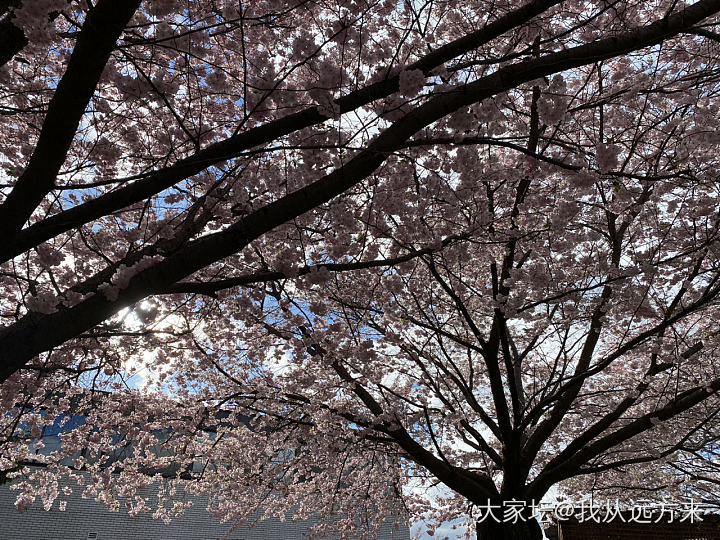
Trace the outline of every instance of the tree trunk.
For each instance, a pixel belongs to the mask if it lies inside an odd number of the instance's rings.
[[[533,519],[524,522],[519,520],[517,523],[507,523],[503,522],[499,523],[494,520],[490,519],[476,524],[477,540],[542,540],[542,533],[540,527],[537,521]]]

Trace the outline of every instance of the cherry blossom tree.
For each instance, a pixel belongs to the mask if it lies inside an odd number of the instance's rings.
[[[176,490],[211,495],[211,511],[239,523],[267,515],[320,516],[317,534],[370,535],[387,515],[402,513],[438,522],[463,517],[480,538],[538,539],[530,507],[557,484],[631,496],[652,487],[662,496],[710,493],[718,480],[718,295],[720,288],[718,229],[719,0],[474,1],[295,1],[127,0],[0,2],[0,131],[1,397],[0,471],[17,482],[21,510],[38,497],[48,509],[59,496],[58,477],[71,477],[85,493],[109,505],[168,519],[184,509]],[[508,503],[522,506],[517,521],[481,519],[483,510],[497,506],[500,518]],[[161,490],[157,504],[140,494],[151,483]],[[45,434],[59,431],[60,445],[48,447]]]

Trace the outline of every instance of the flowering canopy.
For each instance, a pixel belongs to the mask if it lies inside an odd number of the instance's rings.
[[[260,506],[269,514],[321,515],[318,533],[370,534],[386,514],[404,511],[433,520],[474,516],[474,508],[490,502],[538,500],[560,482],[625,492],[662,486],[661,496],[701,493],[717,481],[718,348],[718,208],[720,0],[414,1],[165,0],[29,1],[0,1],[0,172],[1,410],[0,470],[22,478],[19,507],[39,497],[52,506],[59,476],[90,470],[95,480],[83,490],[112,507],[123,499],[134,513],[149,508],[137,489],[160,479],[148,471],[183,462],[184,489],[212,495],[212,509],[227,519],[247,519]],[[537,527],[522,523],[477,525],[479,534],[494,538],[537,538]],[[61,445],[43,450],[42,433],[79,410],[86,420],[59,435]],[[166,519],[181,509],[170,482],[152,511]],[[32,474],[22,467],[29,459],[48,465]],[[112,449],[132,448],[120,462]]]

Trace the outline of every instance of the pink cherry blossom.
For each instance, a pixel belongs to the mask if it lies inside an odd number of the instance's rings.
[[[720,287],[719,157],[718,0],[601,3],[553,0],[444,2],[112,1],[23,0],[0,14],[0,316],[0,472],[16,489],[18,510],[71,506],[70,493],[96,499],[111,509],[170,521],[188,508],[187,494],[206,496],[211,514],[238,524],[261,518],[318,519],[311,534],[369,538],[388,516],[415,522],[440,535],[449,520],[469,537],[539,539],[534,523],[478,523],[482,505],[539,500],[551,493],[666,500],[713,497],[717,486]]]

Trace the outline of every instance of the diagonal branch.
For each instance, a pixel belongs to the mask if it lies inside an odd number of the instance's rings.
[[[283,197],[248,215],[226,229],[194,240],[175,253],[132,277],[127,287],[119,291],[116,298],[111,299],[102,294],[94,294],[73,307],[51,314],[31,312],[0,332],[0,348],[4,354],[0,372],[0,381],[4,381],[34,356],[70,339],[106,319],[121,309],[157,292],[203,268],[243,249],[252,241],[282,224],[315,208],[360,183],[383,163],[391,153],[404,144],[407,139],[426,126],[461,108],[537,78],[658,43],[681,32],[720,10],[720,0],[701,0],[682,11],[661,20],[613,37],[507,66],[453,92],[440,94],[409,113],[375,138],[364,151],[359,153],[345,165],[313,183]]]
[[[308,275],[318,271],[343,272],[382,267],[390,267],[439,250],[432,248],[425,248],[418,250],[413,250],[403,255],[391,258],[347,263],[331,263],[302,266],[293,276],[289,276],[279,271],[254,272],[230,278],[206,282],[191,282],[181,281],[161,290],[158,294],[173,294],[180,293],[201,294],[211,296],[215,296],[217,292],[225,289],[272,281],[276,281]],[[443,240],[441,249],[462,236],[450,236]]]
[[[704,386],[695,387],[682,392],[674,399],[661,408],[641,416],[628,424],[596,440],[555,466],[540,473],[530,486],[531,493],[543,493],[553,484],[575,474],[580,467],[607,450],[653,428],[656,420],[665,421],[671,419],[713,396],[720,388],[720,378],[716,378]]]
[[[320,113],[317,107],[310,107],[301,111],[248,130],[213,144],[186,158],[166,168],[149,174],[129,185],[104,194],[92,200],[50,217],[19,232],[14,239],[6,238],[0,250],[0,264],[57,235],[148,198],[211,166],[232,158],[251,148],[257,147],[299,130],[324,122],[327,118]],[[562,0],[533,0],[476,31],[436,49],[411,65],[407,66],[408,70],[418,69],[428,74],[435,68],[452,59],[483,45],[513,28],[526,22],[553,6],[559,4]],[[342,114],[390,95],[398,90],[399,75],[394,75],[335,100]],[[47,174],[46,189],[51,188],[62,161],[54,173]],[[41,196],[33,206],[39,203]]]
[[[25,169],[0,207],[0,226],[10,239],[16,234],[48,193],[53,189],[58,172],[65,160],[82,117],[119,37],[139,6],[141,0],[100,0],[88,14],[79,35],[65,73],[59,82],[52,98],[34,151]]]

